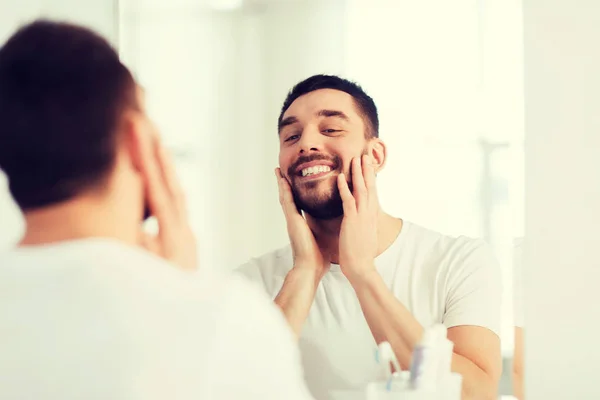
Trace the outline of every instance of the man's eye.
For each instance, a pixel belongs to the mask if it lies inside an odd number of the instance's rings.
[[[339,130],[333,129],[326,129],[322,131],[325,133],[332,133],[339,132]]]
[[[294,140],[299,137],[298,136],[298,135],[293,135],[285,139],[285,143],[286,142],[293,140]]]

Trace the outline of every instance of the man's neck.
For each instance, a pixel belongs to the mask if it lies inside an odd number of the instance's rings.
[[[18,246],[34,246],[95,237],[110,238],[127,243],[134,244],[137,240],[137,231],[128,227],[128,217],[119,212],[110,204],[91,198],[80,198],[40,209],[24,213],[26,229],[24,236]]]
[[[305,215],[307,222],[321,250],[329,255],[331,262],[338,263],[339,259],[339,235],[343,216],[338,218],[327,220],[316,219],[306,213]],[[377,255],[383,253],[395,240],[401,231],[403,224],[402,220],[391,216],[380,209],[378,213],[377,229],[378,231],[378,246]]]

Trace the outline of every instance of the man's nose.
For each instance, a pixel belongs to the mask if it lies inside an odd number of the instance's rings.
[[[317,129],[305,129],[298,143],[299,147],[299,154],[305,154],[315,152],[319,152],[323,151],[323,137]]]

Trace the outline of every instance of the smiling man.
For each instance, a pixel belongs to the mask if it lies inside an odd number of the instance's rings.
[[[378,371],[374,355],[378,342],[390,341],[403,369],[409,368],[413,348],[421,339],[424,328],[438,322],[448,326],[448,338],[454,342],[453,370],[463,375],[463,399],[491,399],[496,397],[498,381],[501,373],[500,330],[501,279],[499,267],[485,242],[464,237],[449,237],[385,213],[379,205],[375,179],[386,163],[386,145],[379,137],[377,109],[373,101],[358,85],[335,76],[317,75],[297,84],[285,99],[278,122],[280,147],[279,166],[275,172],[291,245],[254,259],[240,268],[240,272],[263,287],[273,298],[298,336],[309,387],[317,399],[332,399],[335,391],[361,388],[376,377]]]

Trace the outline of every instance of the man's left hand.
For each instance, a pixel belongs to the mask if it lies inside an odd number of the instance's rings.
[[[354,158],[351,163],[353,194],[350,190],[344,173],[338,176],[338,186],[343,203],[344,217],[341,225],[339,241],[339,259],[341,270],[351,283],[361,279],[364,275],[374,271],[374,260],[377,255],[378,241],[377,223],[379,210],[379,205],[375,181],[375,172],[371,157],[364,154],[361,158]]]

